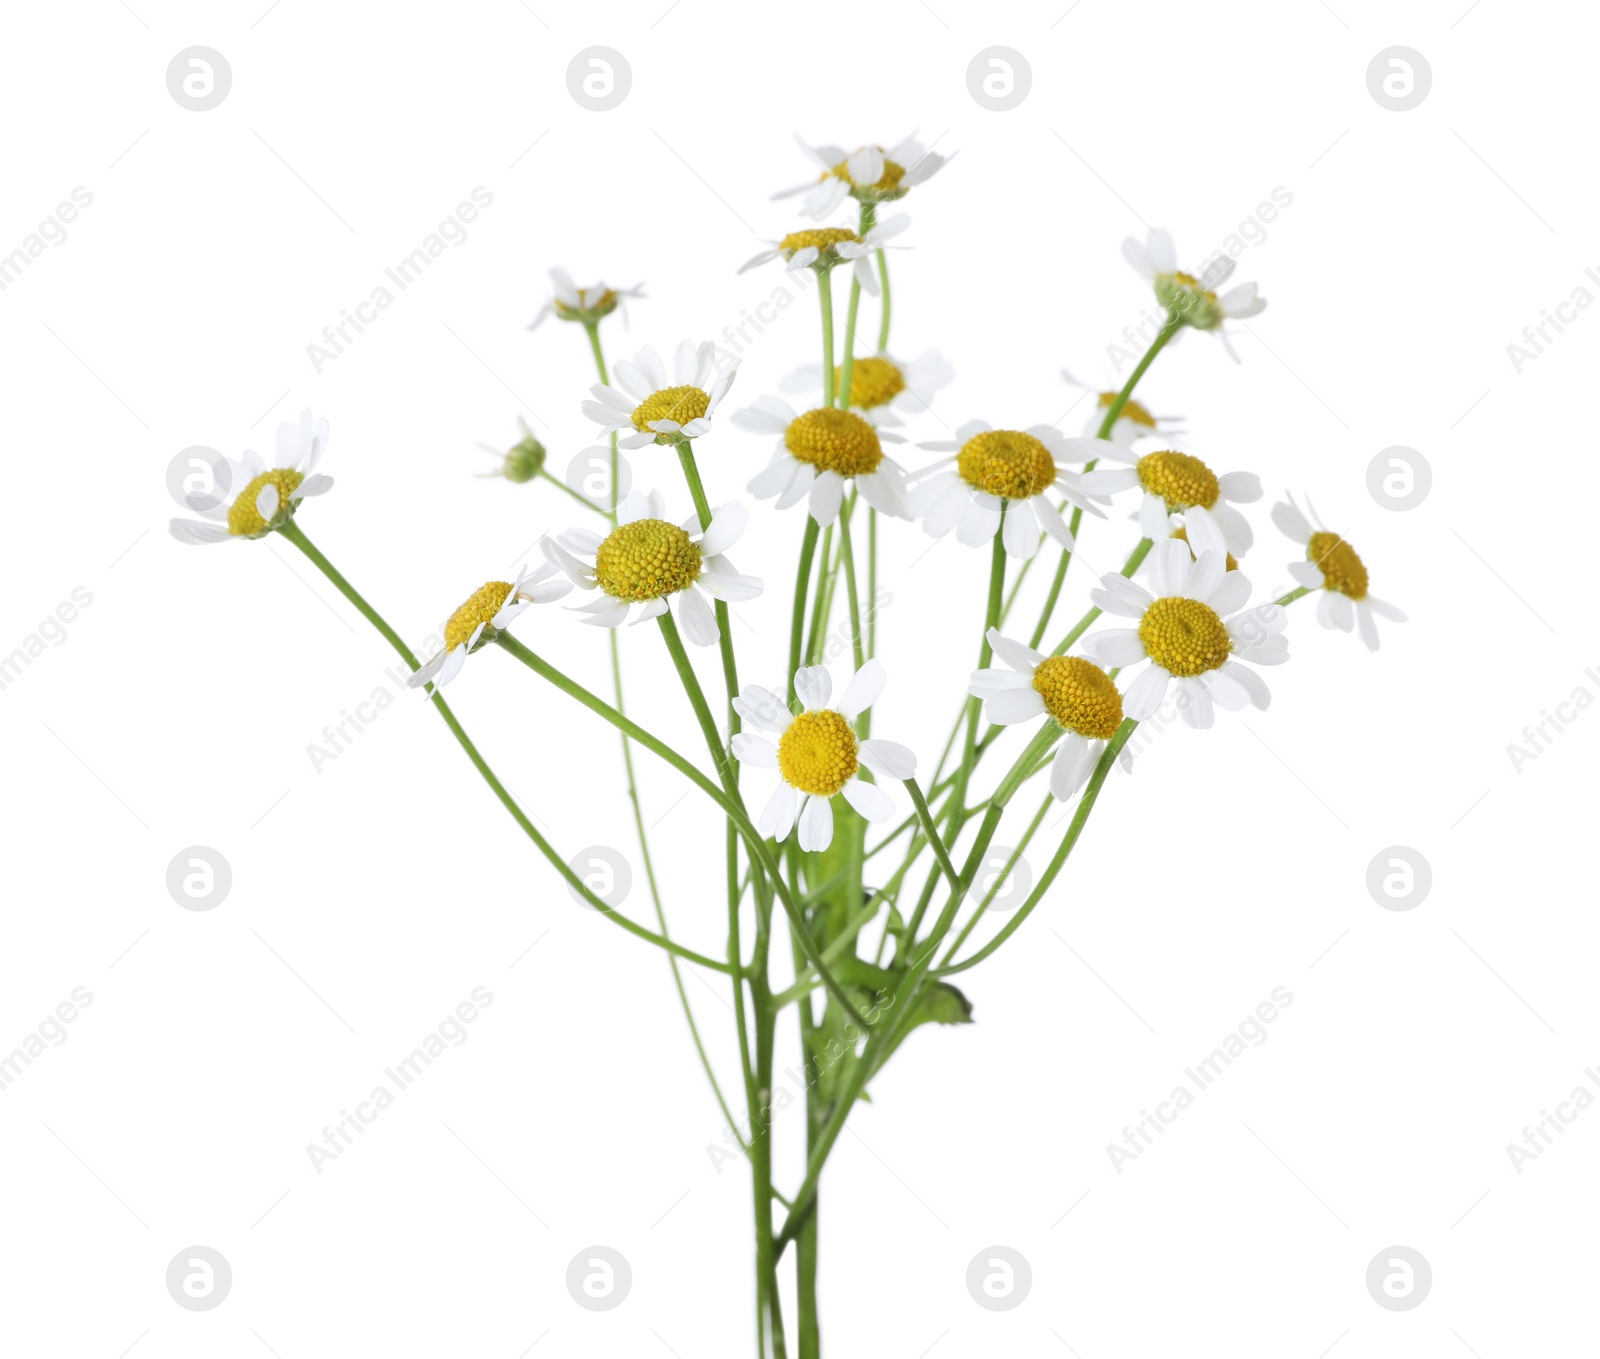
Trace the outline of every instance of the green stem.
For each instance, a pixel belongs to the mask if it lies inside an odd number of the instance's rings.
[[[611,516],[606,508],[567,486],[565,482],[549,473],[545,468],[541,467],[537,475],[559,489],[585,508],[609,520]]]
[[[934,971],[936,976],[948,976],[971,968],[993,954],[1022,924],[1048,891],[1075,845],[1097,801],[1112,764],[1138,725],[1133,719],[1125,719],[1108,744],[1089,779],[1067,832],[1046,870],[1024,903],[991,940],[970,957],[959,963],[942,966]]]
[[[629,932],[686,960],[719,972],[728,972],[728,965],[690,950],[622,916],[596,895],[536,829],[481,755],[435,686],[429,686],[429,698],[490,788],[529,839],[573,889],[603,916]],[[413,671],[419,668],[418,660],[395,631],[308,539],[291,517],[278,530],[303,553],[384,637]]]
[[[885,251],[880,248],[876,253],[876,261],[878,266],[882,295],[882,303],[880,325],[877,348],[879,353],[887,353],[890,330],[891,312],[891,293],[888,260]]]
[[[846,585],[853,661],[856,670],[860,670],[865,661],[864,638],[853,551],[852,514],[855,502],[854,490],[842,504],[839,519],[839,537],[841,558]]]
[[[1047,794],[1042,802],[1038,811],[1001,871],[995,875],[993,882],[977,910],[960,931],[945,954],[941,964],[945,966],[965,942],[981,919],[1037,832],[1049,810],[1054,804],[1054,796]]]
[[[833,315],[831,288],[831,265],[815,266],[819,279],[819,299],[822,328],[824,406],[830,407],[835,404],[835,375],[834,352]]]
[[[792,610],[789,657],[787,671],[788,699],[791,705],[795,702],[794,675],[800,665],[804,635],[805,609],[820,528],[816,520],[807,512],[804,532],[800,550]]]
[[[1051,654],[1055,656],[1063,655],[1103,613],[1098,607],[1091,607],[1066,635]],[[1153,539],[1141,538],[1126,560],[1120,574],[1130,579],[1153,547]]]

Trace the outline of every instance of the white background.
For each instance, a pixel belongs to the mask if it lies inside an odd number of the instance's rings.
[[[768,196],[811,173],[791,140],[892,143],[914,127],[955,161],[903,203],[914,222],[895,261],[895,352],[941,348],[959,375],[913,432],[931,439],[964,420],[1083,423],[1061,368],[1111,384],[1107,346],[1153,305],[1118,242],[1165,224],[1198,262],[1282,186],[1294,201],[1238,261],[1271,305],[1234,338],[1243,366],[1198,334],[1160,356],[1139,398],[1186,417],[1194,453],[1311,495],[1371,566],[1374,591],[1410,612],[1374,657],[1297,606],[1271,709],[1168,732],[1106,794],[1067,873],[1015,943],[963,980],[977,1023],[915,1035],[854,1117],[823,1182],[823,1308],[830,1355],[1480,1355],[1572,1353],[1590,1324],[1597,1113],[1586,1113],[1519,1175],[1505,1152],[1600,1060],[1592,974],[1592,708],[1519,774],[1506,746],[1579,686],[1600,694],[1586,506],[1596,491],[1588,394],[1600,324],[1588,311],[1518,374],[1505,349],[1600,266],[1587,140],[1596,18],[1577,5],[1306,3],[888,4],[768,8],[727,2],[337,6],[100,1],[11,11],[0,61],[8,151],[0,250],[14,249],[80,184],[94,203],[0,295],[6,478],[0,653],[82,586],[93,603],[0,694],[8,794],[0,1050],[10,1050],[79,985],[94,1002],[0,1097],[5,1352],[89,1359],[192,1355],[728,1356],[751,1351],[748,1177],[707,1158],[721,1130],[660,955],[576,906],[413,694],[317,773],[306,747],[391,676],[388,648],[284,541],[189,549],[167,537],[166,465],[185,446],[270,449],[274,425],[307,405],[331,419],[334,492],[300,514],[303,527],[416,645],[467,594],[583,513],[552,487],[473,479],[527,417],[559,467],[593,439],[577,407],[592,377],[580,327],[527,329],[555,264],[650,294],[604,327],[611,354],[720,335],[785,281],[779,266],[736,277],[737,264],[800,219]],[[495,766],[564,852],[611,842],[633,857],[613,736],[495,651],[471,662],[450,697]],[[874,729],[935,758],[977,647],[985,557],[903,525],[885,532],[884,695]],[[720,952],[720,833],[669,773],[645,761],[642,785],[676,935]],[[745,675],[779,681],[800,515],[761,508],[738,565],[770,582],[736,627]],[[495,999],[450,1053],[320,1175],[306,1149],[478,985]],[[1119,1175],[1105,1149],[1279,985],[1295,999],[1255,1047]],[[494,196],[467,236],[319,375],[305,351],[479,185]],[[651,629],[623,636],[632,710],[687,751],[699,741]],[[726,415],[817,354],[809,299],[749,345]],[[232,1263],[233,1293],[213,1312],[181,1310],[163,1285],[169,1259],[198,1242]],[[633,1292],[614,1312],[582,1311],[565,1289],[568,1261],[597,1242],[631,1261]],[[603,688],[604,639],[552,608],[517,625],[552,660]],[[567,62],[596,43],[626,54],[634,88],[616,111],[591,113],[567,93]],[[211,912],[179,910],[164,884],[174,854],[199,843],[227,856],[233,891]],[[1382,1310],[1364,1285],[1369,1260],[1398,1243],[1430,1260],[1433,1293],[1412,1312]],[[966,1292],[968,1261],[998,1243],[1029,1259],[1034,1290],[1014,1311],[984,1311]],[[1434,888],[1415,911],[1380,910],[1365,887],[1368,862],[1396,843],[1428,858]],[[200,43],[226,54],[234,85],[211,112],[181,109],[164,84],[172,55]],[[1390,444],[1422,451],[1435,482],[1421,507],[1397,514],[1368,495],[1366,466]],[[1434,86],[1419,108],[1395,114],[1368,95],[1367,63],[1395,43],[1425,54]],[[997,43],[1025,54],[1034,85],[1015,111],[989,112],[967,93],[968,61]],[[714,502],[739,494],[769,446],[720,420],[699,451]],[[737,1086],[723,979],[685,981],[727,1087]],[[1265,592],[1294,555],[1261,504],[1246,572]],[[1086,534],[1085,557],[1110,570],[1133,539],[1121,520]],[[671,454],[650,448],[633,465],[688,513]],[[777,1128],[783,1183],[798,1182],[799,1112]],[[1078,567],[1060,620],[1084,607]]]

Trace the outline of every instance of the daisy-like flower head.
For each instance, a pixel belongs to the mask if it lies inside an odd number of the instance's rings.
[[[668,612],[669,600],[676,602],[676,617],[685,636],[696,645],[709,646],[719,641],[720,632],[707,598],[731,602],[750,601],[762,592],[761,580],[738,574],[724,553],[740,539],[748,523],[748,511],[735,501],[715,509],[710,526],[702,532],[696,516],[680,525],[665,520],[665,499],[658,490],[646,496],[633,490],[617,505],[618,526],[604,537],[588,529],[573,529],[541,543],[542,550],[580,589],[601,592],[595,600],[579,608],[586,623],[615,628],[627,620],[631,604],[642,605],[633,622],[641,622]]]
[[[445,646],[415,671],[407,680],[408,686],[416,688],[432,681],[437,688],[445,686],[459,673],[469,654],[491,642],[531,603],[548,603],[566,596],[573,587],[567,579],[554,579],[558,567],[548,562],[531,573],[521,570],[515,582],[489,581],[477,590],[440,626]]]
[[[751,406],[735,412],[731,423],[743,431],[778,435],[777,445],[769,466],[750,480],[746,490],[758,499],[776,498],[776,508],[785,509],[808,497],[810,515],[823,527],[832,523],[839,512],[847,480],[853,480],[863,499],[883,514],[908,519],[903,468],[883,454],[882,440],[898,441],[899,437],[879,430],[856,412],[824,407],[798,414],[778,397],[764,396]]]
[[[1290,497],[1272,506],[1272,520],[1287,537],[1306,548],[1306,560],[1289,564],[1288,570],[1298,584],[1309,590],[1323,590],[1317,609],[1318,622],[1324,627],[1350,632],[1354,625],[1370,651],[1380,649],[1375,615],[1397,623],[1406,621],[1406,615],[1396,607],[1370,595],[1368,570],[1352,546],[1338,535],[1314,525]]]
[[[1181,417],[1154,415],[1143,405],[1130,397],[1124,404],[1107,437],[1125,447],[1131,447],[1137,439],[1165,436],[1182,436]],[[1068,384],[1094,394],[1096,399],[1094,408],[1086,420],[1084,434],[1097,435],[1106,414],[1119,393],[1115,390],[1099,390],[1064,371],[1063,376]]]
[[[1082,474],[1082,491],[1092,496],[1110,496],[1139,487],[1143,492],[1138,518],[1143,536],[1159,542],[1171,536],[1170,516],[1180,513],[1187,538],[1197,555],[1208,551],[1242,556],[1254,542],[1250,524],[1233,505],[1258,501],[1263,493],[1259,477],[1250,472],[1230,472],[1219,477],[1199,458],[1169,449],[1140,455],[1113,443],[1101,460],[1121,464],[1114,467],[1098,467]]]
[[[1216,332],[1233,358],[1237,359],[1222,329],[1225,320],[1254,317],[1267,306],[1254,283],[1241,284],[1220,295],[1216,291],[1233,273],[1236,261],[1223,255],[1213,258],[1197,276],[1178,269],[1176,248],[1171,234],[1163,228],[1152,228],[1143,246],[1131,237],[1124,240],[1122,253],[1135,270],[1152,284],[1159,304],[1197,330]]]
[[[601,434],[630,427],[634,431],[619,440],[621,448],[634,449],[653,443],[670,444],[698,437],[711,429],[711,416],[733,383],[740,360],[733,358],[713,381],[716,346],[709,340],[697,346],[687,339],[675,348],[671,380],[659,354],[648,345],[637,352],[631,361],[619,360],[611,370],[615,385],[595,384],[590,389],[596,400],[582,402],[582,412],[601,426]]]
[[[917,414],[927,409],[934,393],[954,380],[954,368],[939,352],[930,350],[910,361],[901,361],[883,352],[854,359],[849,407],[879,429],[898,427],[905,423],[903,416]],[[819,392],[823,386],[821,364],[798,367],[780,383],[781,390],[793,393]],[[843,368],[835,368],[835,390],[842,391]]]
[[[868,205],[899,199],[912,188],[927,181],[947,162],[945,157],[926,149],[913,135],[887,150],[877,146],[863,147],[851,154],[834,145],[811,146],[796,134],[796,140],[802,150],[822,168],[821,178],[773,194],[774,200],[807,193],[801,211],[815,220],[825,220],[850,196]]]
[[[228,485],[224,499],[210,508],[198,511],[203,519],[171,519],[168,529],[178,541],[198,545],[241,539],[258,539],[279,528],[295,513],[302,499],[326,493],[333,485],[333,478],[315,471],[328,441],[328,423],[325,418],[314,422],[308,409],[295,421],[278,425],[274,462],[269,468],[258,453],[247,450],[241,459],[226,459]]]
[[[1006,665],[972,672],[968,692],[984,701],[988,720],[998,725],[1018,724],[1047,714],[1065,733],[1051,765],[1050,788],[1057,801],[1068,801],[1082,786],[1124,717],[1122,696],[1103,668],[1084,658],[1075,656],[1048,656],[1000,633],[996,628],[986,634],[994,654]]]
[[[526,422],[519,417],[518,422],[522,427],[524,438],[504,452],[484,444],[478,445],[501,461],[501,466],[493,472],[477,474],[481,477],[500,477],[517,484],[527,483],[537,477],[546,463],[547,450],[534,435]]]
[[[769,242],[770,248],[759,253],[744,263],[737,272],[742,273],[782,257],[791,272],[810,267],[824,272],[845,261],[853,261],[856,279],[867,294],[878,296],[879,284],[870,257],[876,249],[893,248],[887,244],[910,225],[909,215],[899,214],[871,228],[863,235],[844,227],[814,228],[791,233],[778,240]]]
[[[644,296],[642,283],[626,288],[610,288],[603,281],[589,287],[579,288],[565,269],[555,268],[548,271],[554,293],[542,306],[528,329],[537,329],[548,316],[555,315],[558,319],[592,325],[615,310],[627,298],[640,298]]]
[[[1147,659],[1151,664],[1125,689],[1124,715],[1140,722],[1155,714],[1165,699],[1169,684],[1176,682],[1179,693],[1178,705],[1186,724],[1201,729],[1213,725],[1215,704],[1233,712],[1250,705],[1265,710],[1270,702],[1269,690],[1250,665],[1282,663],[1288,659],[1284,609],[1273,604],[1246,610],[1251,585],[1239,571],[1227,571],[1222,555],[1207,551],[1193,559],[1187,543],[1165,538],[1152,550],[1154,593],[1116,573],[1102,577],[1102,588],[1091,591],[1091,600],[1106,613],[1136,620],[1136,627],[1105,629],[1086,638],[1083,646],[1092,658],[1106,666],[1129,667]]]
[[[877,822],[894,816],[894,802],[883,788],[857,778],[862,766],[884,779],[905,780],[915,775],[916,760],[912,751],[897,743],[876,739],[858,740],[852,724],[880,695],[887,675],[877,659],[869,659],[849,682],[837,704],[829,707],[833,684],[825,666],[804,667],[795,673],[793,687],[805,710],[795,716],[778,696],[759,686],[746,686],[733,706],[748,725],[777,737],[776,745],[764,736],[743,731],[732,738],[733,755],[743,764],[778,770],[778,786],[760,815],[760,834],[784,841],[798,818],[798,844],[803,851],[825,851],[833,839],[832,798],[840,793],[865,820]]]
[[[951,456],[917,473],[909,507],[930,537],[942,537],[954,527],[959,541],[969,547],[991,543],[1003,524],[1004,548],[1011,557],[1026,560],[1037,553],[1041,530],[1069,551],[1074,541],[1051,497],[1059,494],[1076,507],[1101,518],[1104,513],[1087,499],[1076,475],[1059,464],[1105,457],[1118,446],[1095,438],[1066,438],[1050,426],[1038,425],[1023,431],[994,429],[979,419],[959,427],[954,441],[933,441],[920,444],[923,449],[951,452]]]

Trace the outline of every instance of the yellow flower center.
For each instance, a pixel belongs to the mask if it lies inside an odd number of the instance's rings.
[[[1177,509],[1198,506],[1210,509],[1220,496],[1219,482],[1215,474],[1199,459],[1179,452],[1166,451],[1147,454],[1139,460],[1136,470],[1144,490],[1164,499],[1170,508]]]
[[[854,231],[843,228],[817,228],[803,230],[786,235],[779,243],[780,252],[790,255],[804,248],[812,247],[825,252],[840,243],[859,239]]]
[[[1018,431],[995,430],[979,433],[965,443],[957,458],[957,472],[968,484],[981,491],[1009,500],[1022,500],[1044,492],[1056,481],[1058,472],[1054,459],[1047,447],[1034,436]]]
[[[704,416],[709,408],[710,400],[706,392],[696,386],[672,386],[653,393],[634,409],[631,418],[634,427],[641,432],[649,432],[651,422],[670,419],[681,425]]]
[[[1189,542],[1185,527],[1179,527],[1172,532],[1172,537],[1186,543]],[[1231,571],[1238,569],[1238,563],[1235,557],[1230,553],[1225,553],[1226,563],[1226,569]],[[1190,550],[1192,559],[1197,559],[1191,544]]]
[[[883,173],[874,184],[858,185],[848,171],[848,160],[842,162],[823,175],[824,180],[830,174],[845,181],[853,186],[888,191],[898,187],[906,172],[906,168],[885,157],[883,163]]]
[[[507,601],[513,590],[512,582],[492,581],[485,584],[451,615],[444,628],[445,647],[448,651],[466,643],[480,624],[488,625]]]
[[[1308,544],[1307,559],[1324,572],[1326,588],[1344,594],[1355,601],[1367,597],[1369,582],[1367,569],[1353,548],[1336,534],[1329,532],[1314,532]]]
[[[257,508],[257,497],[268,483],[276,487],[279,495],[279,509],[275,519],[292,507],[290,496],[301,484],[304,479],[303,474],[293,469],[275,468],[258,475],[249,482],[230,505],[227,518],[229,533],[235,536],[256,536],[267,531],[271,522],[263,518]]]
[[[845,477],[868,474],[876,470],[883,456],[877,433],[871,424],[853,412],[821,407],[799,416],[788,425],[784,435],[785,445],[796,460]]]
[[[643,519],[619,526],[603,541],[596,555],[596,577],[603,591],[616,598],[634,602],[653,600],[686,589],[702,572],[702,552],[681,527],[660,520]]]
[[[858,769],[857,742],[851,726],[841,714],[831,709],[804,712],[796,717],[780,737],[778,751],[779,768],[785,780],[800,792],[827,798],[837,794]]]
[[[1059,725],[1093,739],[1108,739],[1116,732],[1123,718],[1122,698],[1114,683],[1104,670],[1085,658],[1049,657],[1036,668],[1032,685],[1043,699],[1049,713]]]
[[[886,359],[875,357],[856,358],[853,368],[850,405],[862,409],[872,409],[889,403],[904,390],[906,385],[902,373],[895,364]],[[842,368],[835,368],[835,388],[842,385]]]
[[[1138,627],[1139,636],[1149,658],[1175,676],[1192,677],[1219,668],[1227,659],[1231,650],[1230,638],[1221,617],[1205,603],[1182,597],[1165,597],[1155,601],[1146,611]]]
[[[1126,418],[1137,424],[1154,430],[1157,422],[1147,409],[1131,398],[1125,402],[1119,418]],[[1098,404],[1101,409],[1109,409],[1118,394],[1117,392],[1100,392],[1098,396]]]

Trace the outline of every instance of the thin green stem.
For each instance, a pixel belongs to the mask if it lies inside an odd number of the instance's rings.
[[[611,514],[606,508],[571,488],[563,481],[549,473],[545,468],[541,467],[536,475],[555,486],[585,508],[610,520]]]
[[[1063,655],[1103,613],[1098,607],[1091,607],[1066,635],[1052,652],[1053,657]],[[1130,579],[1153,547],[1153,539],[1141,538],[1126,560],[1120,574]]]
[[[888,260],[885,251],[881,248],[876,251],[876,258],[881,286],[882,304],[877,349],[879,353],[887,353],[890,330],[891,314],[891,293]]]
[[[807,511],[797,571],[792,610],[789,659],[786,673],[790,705],[795,701],[794,675],[800,664],[803,644],[807,596],[820,529],[816,520]]]
[[[819,299],[822,329],[824,407],[835,405],[835,374],[834,351],[833,314],[831,286],[831,265],[821,265],[814,268],[819,277]]]
[[[934,976],[948,976],[970,969],[994,953],[1018,930],[1050,888],[1076,843],[1097,801],[1111,767],[1139,723],[1126,718],[1106,746],[1084,790],[1069,828],[1045,872],[1023,904],[994,937],[975,953],[961,962],[936,968]]]
[[[842,505],[839,520],[839,537],[841,558],[846,587],[853,663],[856,670],[860,670],[865,660],[864,637],[853,550],[852,514],[856,498],[853,490]]]

